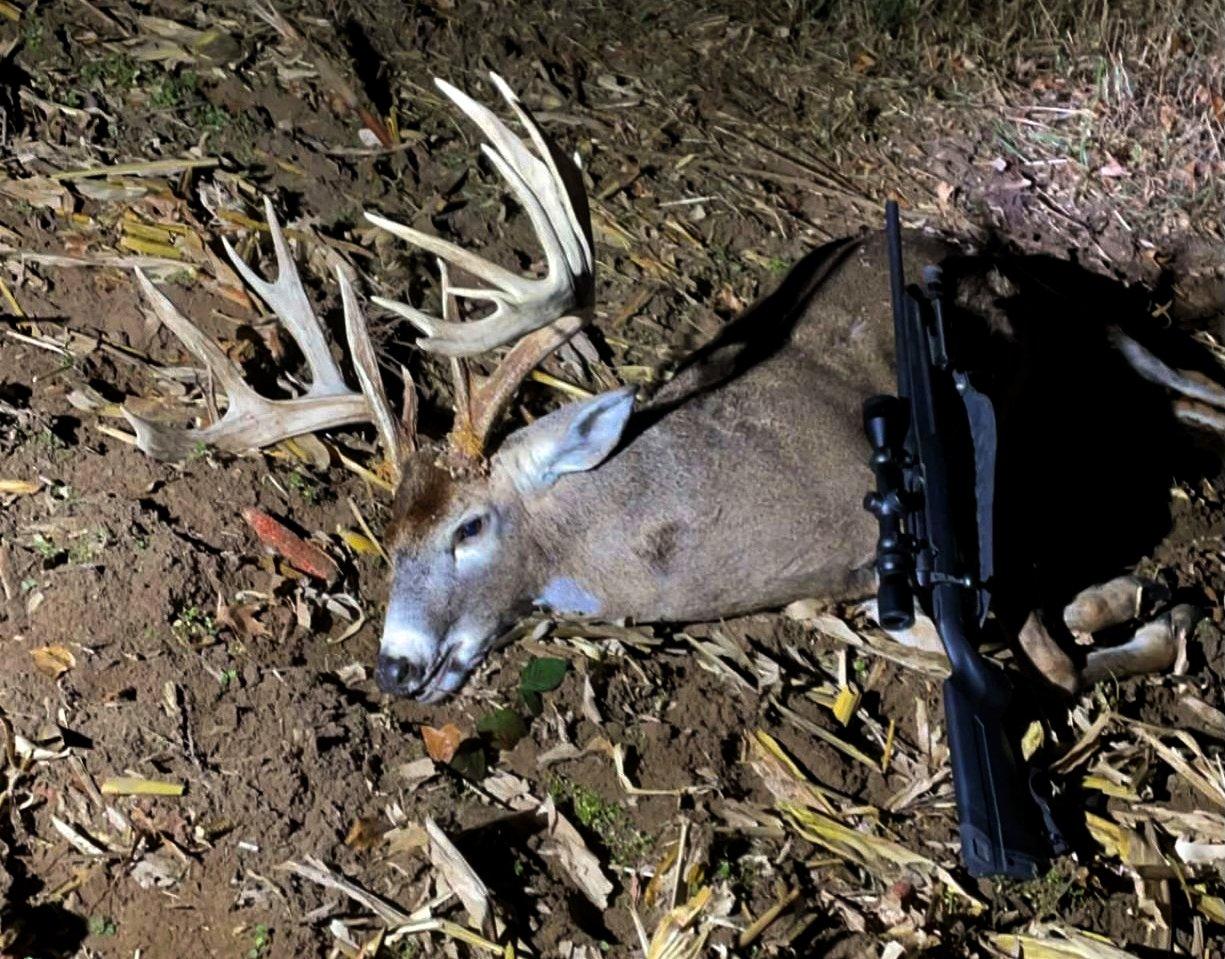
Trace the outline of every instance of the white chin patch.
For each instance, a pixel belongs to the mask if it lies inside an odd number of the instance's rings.
[[[565,577],[551,579],[534,602],[538,605],[556,612],[587,616],[595,616],[601,613],[600,601],[573,579]]]
[[[380,645],[380,652],[386,656],[406,659],[410,661],[423,663],[431,661],[436,653],[439,645],[437,639],[414,624],[397,615],[393,608],[386,619]]]

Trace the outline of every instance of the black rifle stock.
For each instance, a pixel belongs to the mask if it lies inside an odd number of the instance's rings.
[[[923,288],[905,286],[897,205],[890,201],[886,213],[899,395],[873,397],[864,404],[864,425],[873,450],[871,461],[877,487],[864,504],[878,518],[880,529],[877,556],[879,622],[889,630],[912,626],[916,595],[933,616],[952,669],[943,691],[964,864],[972,876],[1035,877],[1048,849],[1036,799],[1007,739],[1003,720],[1013,694],[1004,673],[978,653],[977,638],[988,609],[992,559],[995,422],[991,404],[950,361],[946,347],[940,271],[935,266],[925,269]]]

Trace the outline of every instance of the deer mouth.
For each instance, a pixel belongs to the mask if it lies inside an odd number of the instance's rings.
[[[405,695],[419,702],[428,703],[437,701],[446,695],[445,691],[441,696],[437,695],[438,690],[433,689],[433,685],[449,666],[454,655],[454,650],[448,650],[438,656],[426,674],[422,676],[414,689],[405,691]]]

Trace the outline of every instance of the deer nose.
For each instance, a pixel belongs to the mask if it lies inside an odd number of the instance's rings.
[[[425,672],[424,667],[404,657],[379,654],[375,672],[379,688],[386,693],[411,697],[417,693],[421,687]]]

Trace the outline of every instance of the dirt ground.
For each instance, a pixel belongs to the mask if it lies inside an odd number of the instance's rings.
[[[940,660],[897,648],[848,614],[766,615],[675,630],[534,621],[451,702],[428,707],[381,696],[371,678],[385,598],[385,565],[360,528],[381,536],[391,500],[377,478],[373,433],[341,430],[319,442],[236,457],[201,448],[180,465],[156,463],[131,446],[116,404],[200,401],[189,357],[142,304],[129,267],[140,265],[268,391],[285,390],[295,355],[219,256],[222,236],[267,268],[260,197],[269,195],[292,232],[309,290],[334,331],[340,315],[327,257],[349,260],[367,292],[436,303],[428,263],[366,225],[365,208],[462,240],[527,271],[538,263],[530,232],[428,81],[437,74],[489,100],[486,71],[501,72],[560,143],[579,152],[590,180],[599,274],[597,326],[609,376],[647,385],[771,286],[806,249],[877,224],[884,197],[900,198],[909,224],[984,247],[1048,254],[1151,291],[1151,319],[1225,358],[1220,136],[1225,116],[1221,23],[1209,4],[723,3],[306,2],[281,5],[301,36],[278,33],[256,3],[0,0],[0,587],[0,770],[0,955],[7,956],[526,956],[1225,956],[1225,792],[1220,625],[1225,541],[1220,471],[1167,478],[1171,524],[1136,567],[1208,614],[1173,673],[1040,703],[1027,739],[1073,849],[1032,882],[972,882],[960,870],[939,690]],[[389,383],[406,363],[418,383],[423,433],[446,430],[446,371],[414,350],[407,325],[374,312],[374,330]],[[254,505],[325,548],[341,572],[326,584],[265,553],[241,513]],[[473,888],[423,829],[431,819],[487,887],[492,917],[471,924]],[[528,384],[524,405],[537,410],[560,398],[544,383]],[[844,690],[863,694],[844,724],[833,708]],[[148,781],[182,787],[181,795],[147,795]],[[540,688],[539,716],[523,699]]]

